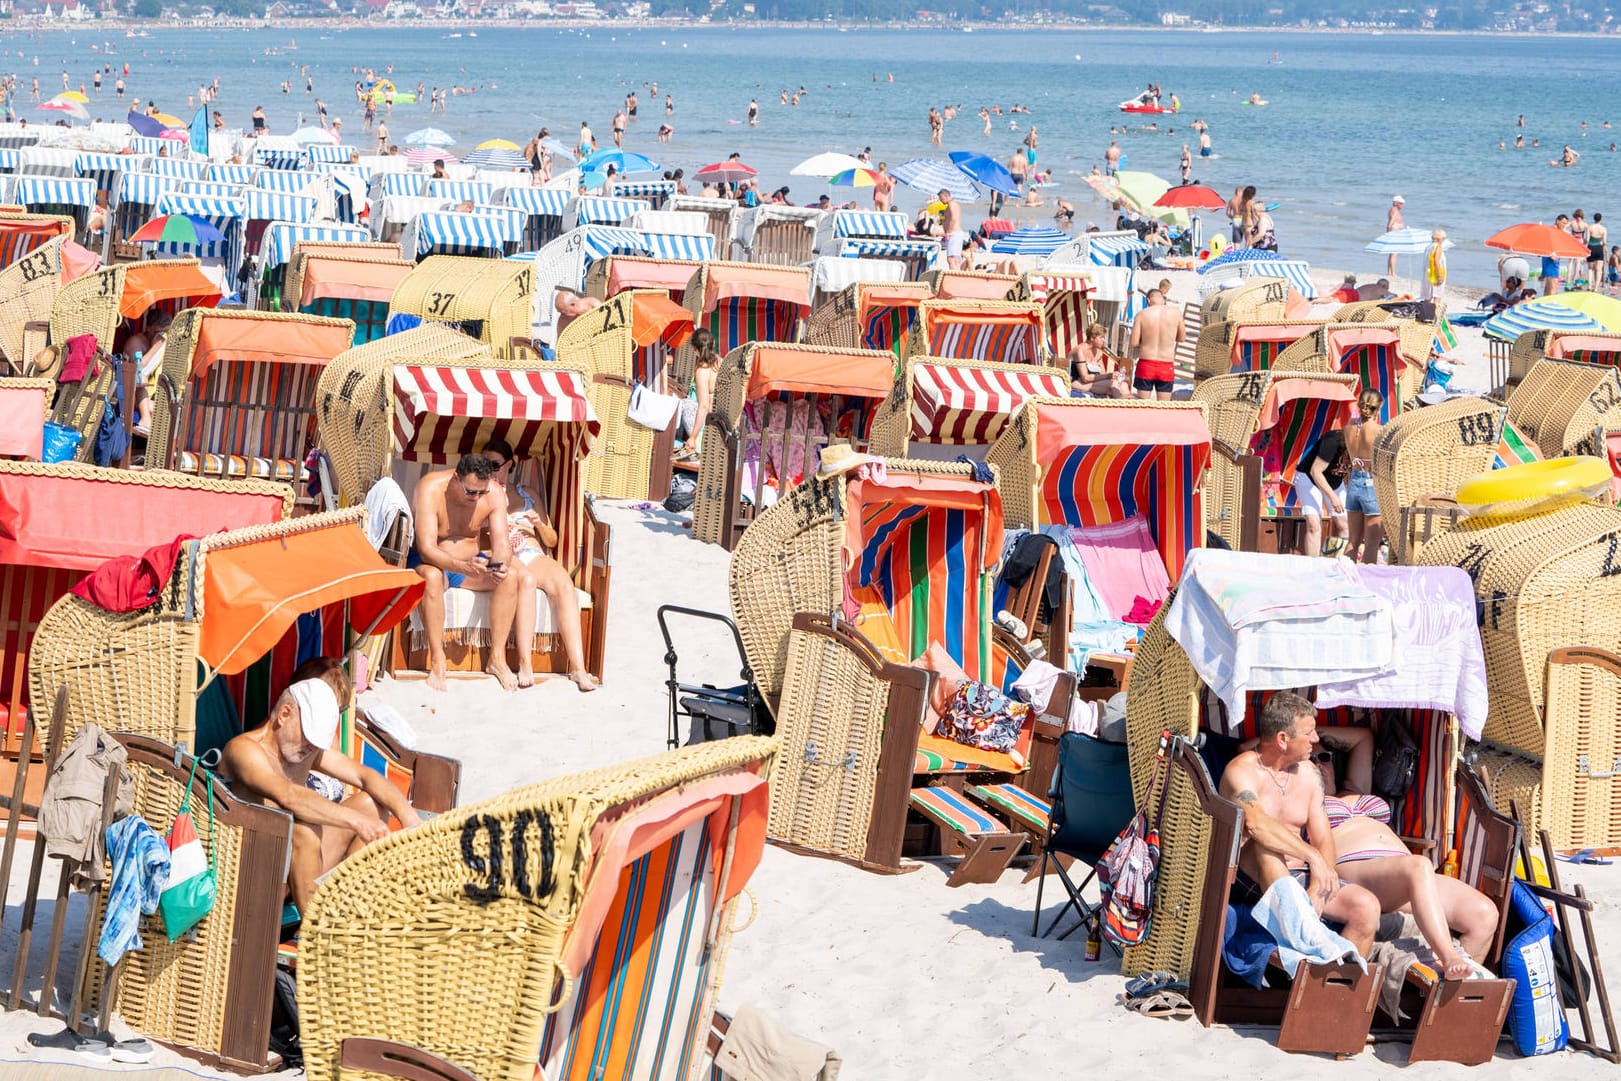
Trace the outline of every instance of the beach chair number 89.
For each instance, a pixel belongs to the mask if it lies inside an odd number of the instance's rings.
[[[504,838],[502,820],[490,815],[480,815],[469,818],[462,827],[460,845],[464,866],[477,878],[466,883],[464,889],[468,898],[479,905],[488,905],[505,894],[514,893],[530,901],[538,901],[550,895],[556,886],[554,867],[555,853],[553,827],[548,814],[540,811],[522,810],[513,817],[509,833]],[[530,881],[530,845],[537,842],[539,846],[539,881]],[[480,836],[485,838],[481,847]]]

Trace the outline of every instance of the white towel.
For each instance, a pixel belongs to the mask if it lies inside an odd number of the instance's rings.
[[[367,493],[365,500],[367,511],[367,538],[375,549],[381,549],[397,518],[404,517],[405,523],[404,550],[409,551],[414,543],[414,526],[410,504],[400,486],[391,478],[386,477],[376,482]]]
[[[1329,929],[1318,915],[1303,886],[1290,875],[1284,875],[1271,885],[1253,909],[1253,917],[1272,937],[1277,944],[1278,958],[1283,967],[1293,975],[1301,962],[1331,964],[1349,958],[1366,972],[1368,964],[1348,940]]]

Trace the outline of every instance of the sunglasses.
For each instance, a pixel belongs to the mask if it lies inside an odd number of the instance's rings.
[[[1320,764],[1328,764],[1332,762],[1333,758],[1332,752],[1328,751],[1318,751],[1311,754],[1311,761]]]

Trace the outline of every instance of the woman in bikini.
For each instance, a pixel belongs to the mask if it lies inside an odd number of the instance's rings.
[[[1344,430],[1344,441],[1350,467],[1344,503],[1348,521],[1348,543],[1345,553],[1349,558],[1365,563],[1376,563],[1384,534],[1380,509],[1371,474],[1374,445],[1382,428],[1380,413],[1384,403],[1384,396],[1378,390],[1366,389],[1359,397],[1357,404],[1359,420]]]
[[[706,328],[698,328],[689,340],[694,352],[694,375],[688,397],[684,398],[680,406],[680,420],[687,434],[682,448],[675,456],[678,461],[696,460],[700,457],[704,424],[711,410],[716,379],[721,358],[716,350],[714,335]]]
[[[1069,355],[1072,397],[1131,398],[1129,382],[1123,371],[1118,370],[1118,361],[1108,353],[1103,344],[1106,337],[1106,328],[1100,323],[1094,322],[1088,327],[1084,341],[1073,346]]]

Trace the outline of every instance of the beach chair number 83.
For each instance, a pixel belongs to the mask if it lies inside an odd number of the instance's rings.
[[[516,813],[511,820],[510,831],[504,833],[502,820],[490,815],[474,815],[463,824],[460,841],[462,863],[473,876],[464,886],[466,896],[476,904],[487,905],[503,896],[515,894],[529,901],[539,901],[550,895],[556,886],[554,867],[555,854],[553,825],[545,812],[525,809]],[[531,880],[531,846],[538,845],[538,880]]]

